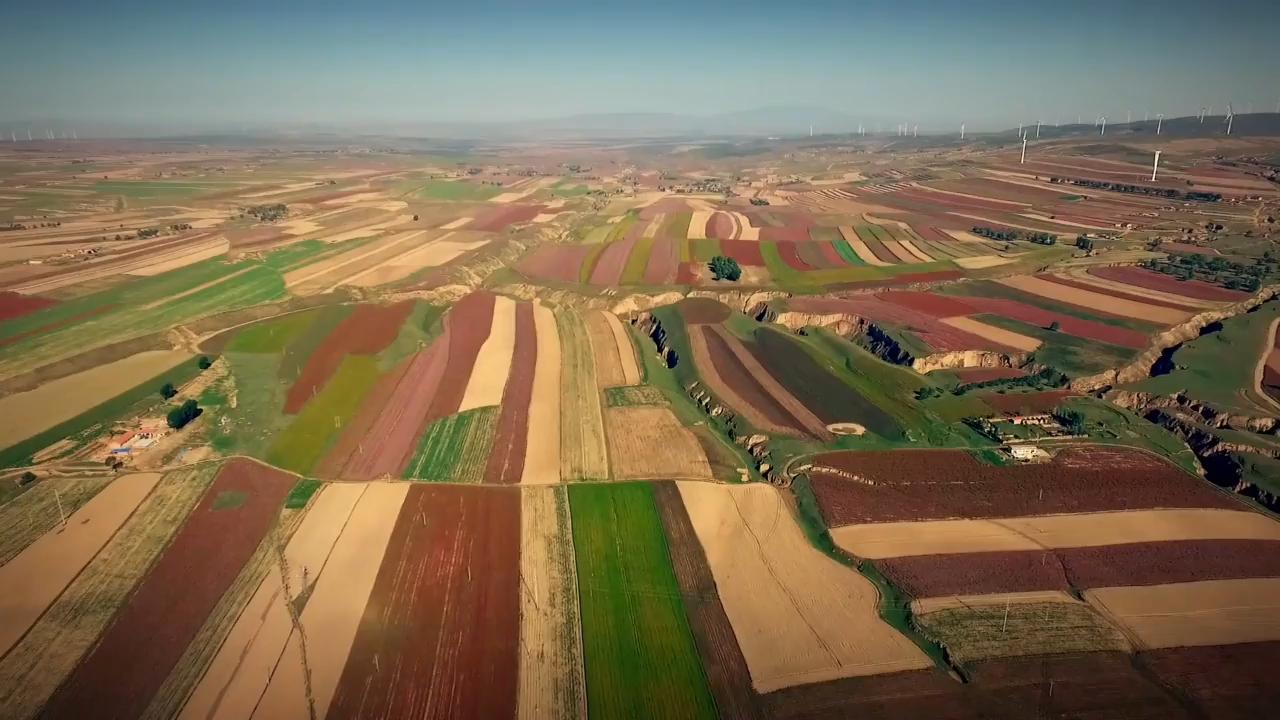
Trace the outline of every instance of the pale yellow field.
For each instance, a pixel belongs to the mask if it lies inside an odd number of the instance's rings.
[[[522,489],[520,574],[522,587],[520,617],[518,716],[521,720],[539,720],[546,718],[586,718],[586,693],[578,599],[576,568],[566,487]]]
[[[158,253],[149,260],[148,264],[125,271],[129,275],[146,276],[156,275],[199,262],[224,255],[231,247],[226,237],[217,236],[190,247],[185,247],[164,253]]]
[[[712,477],[710,466],[698,441],[691,431],[684,427],[667,407],[610,407],[605,414],[609,452],[612,463],[613,474],[616,479],[708,479]]]
[[[411,231],[385,237],[368,244],[285,273],[284,278],[286,288],[301,294],[326,291],[356,276],[421,244],[420,238],[426,231]]]
[[[921,250],[910,240],[903,239],[899,241],[901,245],[906,251],[914,256],[921,262],[933,262],[934,258],[933,258]]]
[[[38,619],[63,590],[103,547],[159,482],[161,475],[157,473],[135,473],[116,479],[78,510],[70,515],[65,526],[58,527],[36,540],[0,569],[0,584],[5,590],[0,596],[0,656],[7,652]]]
[[[869,580],[826,556],[810,544],[775,487],[759,484],[728,486],[685,482],[677,485],[716,582],[717,590],[746,660],[755,689],[760,692],[845,677],[877,674],[929,667],[933,664],[916,645],[880,619],[878,612],[879,592]]]
[[[625,385],[628,383],[621,361],[613,330],[607,316],[610,314],[603,311],[587,311],[583,317],[586,324],[594,357],[598,383],[600,389]]]
[[[408,483],[371,483],[357,504],[333,549],[301,615],[299,628],[292,631],[252,716],[261,720],[313,717],[322,720],[332,699],[367,603],[400,508],[408,492]],[[308,693],[314,702],[314,716],[308,706]]]
[[[1280,577],[1232,580],[1215,580],[1141,587],[1104,588],[1085,591],[1084,598],[1117,625],[1142,649],[1227,644],[1280,640]]]
[[[879,267],[889,266],[893,264],[880,260],[870,249],[863,240],[859,238],[853,228],[849,226],[840,226],[839,229],[842,236],[858,256],[862,260],[869,265]]]
[[[1086,268],[1079,268],[1058,274],[1073,281],[1100,288],[1118,291],[1128,294],[1172,303],[1184,306],[1209,309],[1222,306],[1224,303],[1178,295],[1127,284],[1110,280],[1089,274]]]
[[[178,365],[193,356],[181,351],[146,351],[45,383],[32,390],[0,397],[0,447],[7,447],[62,423]]]
[[[561,460],[560,456],[561,442],[560,414],[561,392],[561,347],[554,313],[544,305],[534,304],[534,317],[537,333],[537,356],[527,424],[527,440],[524,464],[520,484],[551,484],[560,482]]]
[[[1280,523],[1258,512],[1212,509],[1153,509],[1142,510],[1037,516],[991,520],[954,520],[876,523],[843,526],[831,530],[832,537],[838,546],[858,557],[872,559],[933,554],[1049,549],[1175,540],[1245,539],[1280,540]]]
[[[1098,310],[1117,315],[1167,324],[1175,324],[1189,317],[1191,313],[1185,311],[1126,300],[1062,285],[1030,276],[1015,276],[996,280],[1001,284],[1039,296],[1087,308]]]
[[[942,319],[943,323],[978,336],[996,343],[1027,352],[1035,351],[1041,344],[1038,339],[991,325],[966,316],[957,316]]]
[[[902,244],[898,240],[881,239],[881,243],[902,263],[907,264],[912,264],[920,261],[912,253],[908,252]]]
[[[453,230],[461,228],[473,221],[474,218],[469,216],[463,216],[440,226],[440,229],[449,230]]]
[[[651,238],[655,237],[666,217],[665,213],[657,213],[646,227],[643,232],[642,236],[646,238]]]
[[[738,235],[738,239],[755,241],[759,241],[760,229],[752,226],[748,217],[743,213],[735,211],[731,213],[735,218],[739,226]]]
[[[618,317],[611,313],[603,313],[604,320],[608,325],[615,344],[623,385],[635,385],[641,382],[641,375],[633,344],[627,331]]]
[[[496,296],[493,317],[488,337],[479,350],[458,411],[463,412],[480,407],[500,404],[510,370],[515,340],[515,301],[505,296]]]
[[[367,489],[367,484],[326,484],[316,494],[302,522],[284,550],[283,559],[273,558],[273,566],[247,605],[178,715],[185,720],[236,720],[251,716],[281,656],[293,627],[287,604],[313,586],[324,569],[330,553],[356,505]]]
[[[1035,604],[1056,602],[1069,603],[1077,603],[1082,602],[1061,591],[1031,591],[1023,592],[943,596],[913,600],[910,605],[913,614],[926,614],[942,610],[960,608],[975,608],[996,606],[1001,607],[1018,604]]]
[[[706,239],[706,224],[714,213],[714,210],[704,210],[693,211],[687,234],[687,239]]]
[[[443,265],[466,253],[488,244],[489,240],[485,238],[469,240],[447,240],[443,238],[426,243],[387,260],[376,266],[343,280],[341,284],[359,287],[373,287],[401,280],[423,269]]]
[[[994,255],[980,255],[980,256],[952,258],[952,261],[957,265],[965,269],[982,269],[999,266],[1013,262],[1013,258],[1002,257]]]
[[[584,322],[580,314],[571,308],[563,308],[555,313],[561,341],[561,480],[606,480],[610,474],[600,391],[590,339]]]

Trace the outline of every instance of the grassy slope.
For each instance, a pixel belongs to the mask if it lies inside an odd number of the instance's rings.
[[[1053,367],[1071,376],[1089,375],[1124,364],[1137,354],[1137,350],[1103,343],[1049,330],[1045,328],[996,315],[979,315],[975,318],[991,325],[1039,339],[1043,344],[1033,352],[1035,361]]]
[[[669,550],[650,484],[579,485],[568,488],[579,586],[588,711],[592,718],[641,717],[715,718],[716,712],[669,559]]]

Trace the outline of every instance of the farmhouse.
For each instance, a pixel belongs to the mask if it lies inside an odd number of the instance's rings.
[[[1025,445],[1013,445],[1009,447],[1009,452],[1013,459],[1023,462],[1031,462],[1049,459],[1049,454],[1037,446],[1027,444]]]

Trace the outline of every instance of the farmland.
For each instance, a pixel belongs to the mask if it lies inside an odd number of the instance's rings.
[[[465,141],[383,138],[346,145],[118,142],[0,147],[0,574],[12,591],[0,603],[0,701],[6,717],[124,716],[191,720],[296,717],[1211,717],[1264,716],[1277,696],[1265,670],[1279,660],[1280,524],[1274,518],[1280,466],[1275,226],[1274,140],[1255,133],[1215,139],[1166,118],[1160,182],[1148,182],[1154,137],[1138,122],[1101,142],[1095,130],[1045,125],[1023,164],[1006,131],[956,138],[834,134],[814,138]]]

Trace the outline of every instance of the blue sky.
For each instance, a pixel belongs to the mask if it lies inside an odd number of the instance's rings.
[[[819,106],[858,117],[910,119],[925,128],[968,121],[972,127],[1016,125],[1019,120],[1092,118],[1101,112],[1121,121],[1127,111],[1190,115],[1200,104],[1274,110],[1280,98],[1280,1],[1065,2],[754,2],[602,2],[468,0],[463,2],[194,1],[0,2],[0,127],[30,120],[76,123],[135,123],[193,129],[312,122],[334,125],[411,124],[416,121],[486,121],[554,117],[584,113],[680,112],[706,114],[781,105]]]

